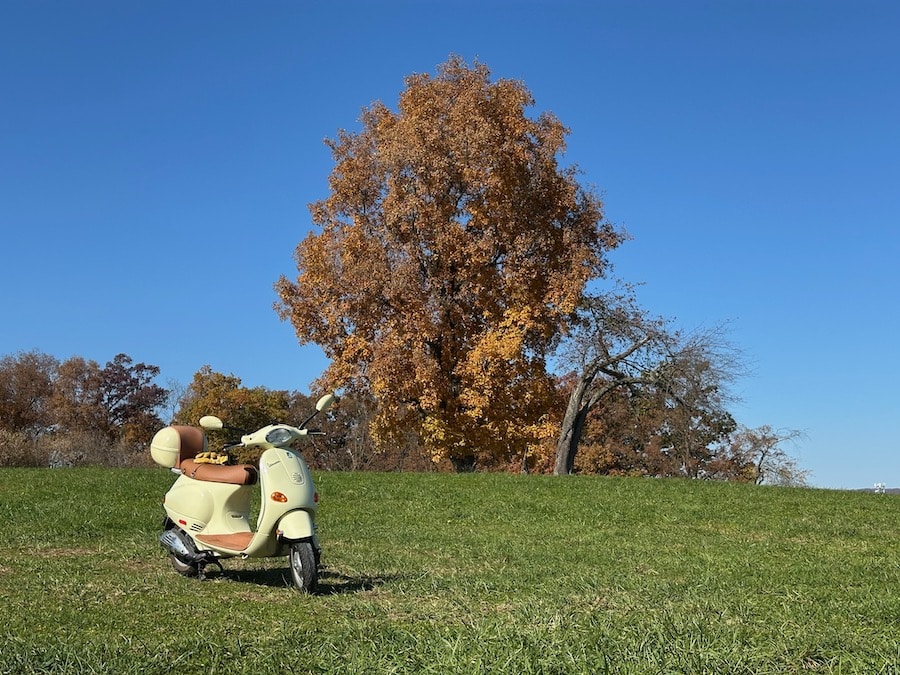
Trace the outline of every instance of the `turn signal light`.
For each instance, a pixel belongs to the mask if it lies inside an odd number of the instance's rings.
[[[315,492],[314,493],[313,500],[316,505],[319,501],[319,495],[317,491]]]
[[[270,495],[270,497],[273,501],[281,503],[286,503],[288,500],[287,496],[277,490]]]

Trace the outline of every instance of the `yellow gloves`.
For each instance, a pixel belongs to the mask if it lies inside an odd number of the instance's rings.
[[[226,454],[213,451],[209,451],[200,453],[193,458],[196,463],[225,464],[229,461],[229,456]]]

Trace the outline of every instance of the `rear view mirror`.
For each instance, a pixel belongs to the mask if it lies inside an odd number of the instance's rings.
[[[321,397],[317,402],[315,407],[318,412],[326,411],[331,408],[337,399],[337,398],[332,392]]]

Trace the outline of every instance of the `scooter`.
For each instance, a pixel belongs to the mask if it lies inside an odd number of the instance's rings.
[[[241,437],[241,441],[224,446],[223,453],[209,452],[204,431],[192,426],[172,425],[158,431],[151,442],[151,454],[155,462],[180,475],[164,497],[165,518],[160,543],[168,553],[174,569],[183,576],[205,578],[206,565],[213,564],[222,569],[221,560],[234,557],[247,558],[288,556],[292,581],[299,591],[314,592],[317,587],[321,550],[316,534],[315,517],[319,499],[306,461],[288,446],[302,437],[324,433],[305,428],[317,414],[330,408],[337,398],[329,393],[318,400],[315,412],[298,427],[285,424],[271,424]],[[249,464],[228,465],[224,463],[227,451],[238,447],[263,449],[257,466]],[[261,492],[259,512],[255,532],[250,525],[250,506],[257,482]],[[202,429],[230,429],[216,416],[205,416],[199,420]]]

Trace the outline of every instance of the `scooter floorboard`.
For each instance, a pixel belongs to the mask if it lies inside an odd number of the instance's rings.
[[[202,543],[213,547],[226,549],[237,552],[244,551],[250,544],[254,536],[254,532],[241,532],[229,534],[201,534],[195,535],[195,539]]]

